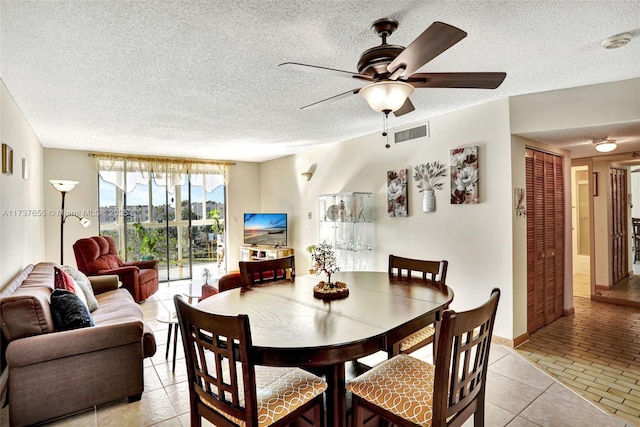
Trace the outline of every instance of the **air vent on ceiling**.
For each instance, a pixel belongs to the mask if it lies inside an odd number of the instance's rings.
[[[423,137],[428,136],[428,131],[427,124],[395,133],[395,144],[400,143],[406,141]]]

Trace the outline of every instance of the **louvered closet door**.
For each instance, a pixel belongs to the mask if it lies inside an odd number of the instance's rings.
[[[530,333],[554,321],[563,314],[564,270],[564,234],[565,224],[564,187],[562,157],[529,149],[526,152],[526,185],[527,219],[527,314],[528,333]]]
[[[628,276],[628,271],[627,267],[628,263],[627,228],[627,204],[626,200],[627,188],[627,172],[623,169],[612,168],[610,171],[610,187],[609,206],[611,218],[611,280],[611,284],[614,285]]]

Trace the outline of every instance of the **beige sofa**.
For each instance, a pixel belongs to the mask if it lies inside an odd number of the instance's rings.
[[[64,331],[55,331],[50,308],[50,295],[54,288],[54,263],[40,263],[27,267],[10,283],[0,291],[0,317],[2,332],[6,341],[6,360],[9,374],[8,389],[10,426],[29,425],[76,412],[109,402],[126,398],[131,402],[139,400],[143,391],[143,358],[152,356],[157,349],[153,332],[144,324],[142,311],[125,288],[118,289],[118,276],[102,276],[90,279],[99,307],[91,313],[96,326]]]

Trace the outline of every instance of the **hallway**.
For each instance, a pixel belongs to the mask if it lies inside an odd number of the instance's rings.
[[[529,340],[515,350],[549,374],[608,412],[640,425],[640,308],[602,303],[590,301],[588,298],[574,297],[575,315],[562,317],[532,334]]]

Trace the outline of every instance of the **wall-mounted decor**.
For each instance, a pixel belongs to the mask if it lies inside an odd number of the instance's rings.
[[[434,190],[438,189],[442,189],[444,184],[441,180],[447,175],[447,170],[445,165],[439,161],[435,161],[415,166],[414,178],[416,181],[420,192],[424,192],[423,197],[423,212],[431,212],[435,211],[435,199]]]
[[[2,143],[2,173],[10,175],[13,174],[13,152],[12,148],[7,145],[7,144]]]
[[[524,188],[514,188],[514,208],[518,217],[526,216],[526,196]]]
[[[387,210],[390,217],[408,217],[407,179],[408,169],[399,169],[401,170],[387,172],[387,187],[388,205]]]
[[[28,180],[28,162],[26,158],[22,158],[22,177],[24,180]]]
[[[451,150],[451,204],[478,204],[478,146],[471,146],[473,147],[459,148]]]

